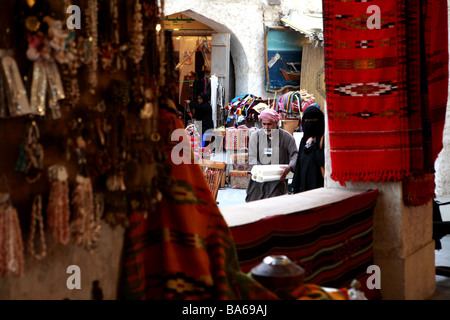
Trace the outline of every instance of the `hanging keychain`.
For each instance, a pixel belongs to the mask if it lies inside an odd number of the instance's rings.
[[[25,141],[20,145],[19,155],[15,165],[15,170],[26,174],[26,179],[29,184],[33,183],[40,179],[43,165],[43,161],[44,153],[42,145],[38,142],[40,137],[39,129],[36,122],[33,120],[26,130],[26,134]]]
[[[17,210],[12,205],[10,197],[10,190],[5,175],[3,175],[3,180],[7,190],[7,193],[0,193],[0,276],[4,276],[13,275],[21,277],[23,276],[24,266],[24,256],[21,230]]]

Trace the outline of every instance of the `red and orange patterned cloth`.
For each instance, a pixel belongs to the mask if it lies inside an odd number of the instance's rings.
[[[324,0],[323,6],[326,74],[327,84],[327,105],[329,124],[332,178],[342,184],[348,181],[356,182],[379,181],[403,181],[406,204],[421,205],[431,200],[434,195],[434,183],[423,184],[419,181],[433,181],[423,175],[434,173],[434,163],[441,149],[448,90],[448,51],[447,2],[443,0],[418,1],[414,0],[375,1],[365,2],[354,0]]]
[[[126,230],[124,252],[124,281],[119,298],[139,300],[185,299],[192,300],[218,299],[254,300],[279,299],[275,294],[265,288],[240,269],[233,240],[229,229],[209,190],[200,168],[197,164],[188,164],[174,165],[170,159],[171,149],[177,141],[167,145],[166,149],[172,169],[171,175],[173,182],[169,193],[165,193],[158,209],[147,214],[136,211],[129,216],[130,227]],[[162,109],[160,117],[161,132],[183,127],[181,121],[169,112]],[[317,286],[306,285],[297,295],[305,298],[313,296],[323,298],[327,296],[315,294],[321,289]]]

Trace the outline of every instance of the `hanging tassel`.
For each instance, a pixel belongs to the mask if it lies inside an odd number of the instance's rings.
[[[48,168],[49,179],[51,184],[48,204],[47,207],[47,226],[48,230],[52,235],[55,241],[55,242],[67,245],[70,239],[69,221],[70,217],[69,196],[69,187],[67,170],[64,166],[58,165],[54,165]]]
[[[92,185],[90,178],[78,175],[76,179],[76,186],[73,192],[72,198],[73,210],[73,218],[71,224],[71,232],[73,240],[76,244],[84,248],[92,253],[96,247],[98,239],[98,235],[101,227],[95,215],[94,200]]]
[[[14,275],[19,277],[23,277],[24,267],[24,256],[21,230],[17,211],[10,202],[9,193],[4,193],[0,196],[2,203],[0,203],[0,276]]]

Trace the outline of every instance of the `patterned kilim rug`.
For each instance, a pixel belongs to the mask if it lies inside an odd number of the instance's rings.
[[[327,108],[329,123],[332,178],[344,185],[346,181],[357,182],[378,181],[404,181],[405,200],[407,204],[420,205],[429,201],[434,195],[434,179],[425,175],[434,173],[434,162],[441,149],[448,90],[448,71],[447,4],[446,0],[430,0],[426,1],[408,0],[382,1],[336,0],[323,0],[327,97]]]

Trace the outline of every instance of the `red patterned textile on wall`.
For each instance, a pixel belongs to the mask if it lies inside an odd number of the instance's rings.
[[[331,178],[344,185],[346,181],[359,182],[375,181],[380,182],[405,180],[405,185],[417,178],[422,180],[425,173],[433,173],[435,160],[442,147],[442,139],[448,91],[448,57],[447,2],[440,0],[417,1],[407,0],[362,2],[357,0],[349,1],[323,0],[328,121],[330,136]],[[406,187],[408,194],[405,199],[418,199],[417,195],[430,194],[429,190]],[[378,11],[380,20],[374,19]]]

